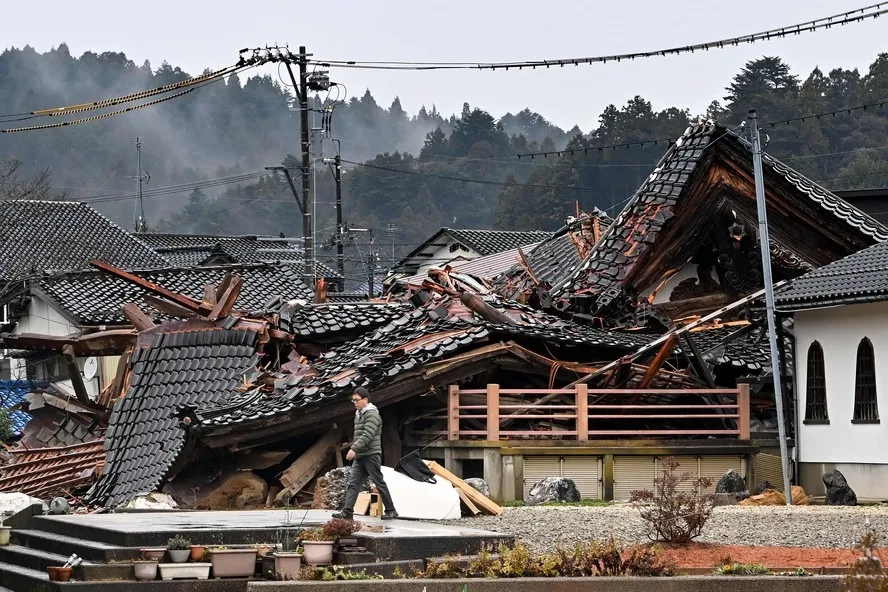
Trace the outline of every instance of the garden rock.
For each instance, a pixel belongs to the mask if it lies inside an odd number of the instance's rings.
[[[484,479],[478,478],[469,478],[464,480],[465,482],[483,495],[489,498],[490,494],[489,487],[487,483]]]
[[[178,507],[177,502],[170,495],[158,492],[150,492],[152,493],[141,494],[134,498],[122,507],[126,509],[150,509],[155,510],[174,509]]]
[[[826,504],[838,506],[857,506],[857,501],[856,493],[851,489],[842,473],[838,469],[823,475],[822,479],[826,489]]]
[[[49,513],[55,515],[64,515],[70,513],[70,506],[68,502],[65,498],[61,497],[56,497],[51,500],[49,507]]]
[[[713,498],[713,506],[723,506],[736,505],[743,500],[749,497],[749,493],[745,491],[743,492],[726,492],[716,493]]]
[[[756,486],[755,490],[753,491],[753,495],[760,495],[766,491],[770,489],[774,489],[774,487],[769,481],[765,480],[763,481],[759,481]]]
[[[721,477],[716,486],[715,494],[732,494],[736,502],[750,496],[744,479],[736,470],[733,469],[728,471]],[[720,504],[724,506],[729,504]]]
[[[570,479],[561,477],[548,477],[536,483],[531,489],[525,500],[525,504],[530,505],[537,505],[546,502],[576,502],[580,501],[581,497],[574,481]]]

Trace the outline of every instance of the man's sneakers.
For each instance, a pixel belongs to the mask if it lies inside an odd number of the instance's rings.
[[[337,519],[353,520],[353,513],[346,512],[342,511],[337,511],[332,514],[332,518]]]
[[[385,511],[381,518],[383,520],[390,520],[397,519],[399,516],[396,510],[388,510],[386,511]]]

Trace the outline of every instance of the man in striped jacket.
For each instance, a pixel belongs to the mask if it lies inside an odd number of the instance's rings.
[[[346,458],[352,463],[348,485],[342,509],[332,514],[334,518],[352,519],[354,506],[360,489],[368,476],[376,487],[380,495],[384,507],[383,520],[390,520],[398,517],[389,491],[381,471],[382,445],[381,447],[382,420],[377,407],[370,402],[368,389],[359,386],[354,392],[351,399],[356,409],[353,441]]]

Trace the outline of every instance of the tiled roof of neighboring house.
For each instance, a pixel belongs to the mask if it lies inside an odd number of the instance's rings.
[[[293,266],[276,266],[257,264],[136,271],[136,275],[170,290],[197,299],[202,299],[205,285],[212,283],[218,284],[227,273],[239,276],[245,281],[235,307],[247,310],[261,310],[271,297],[280,296],[286,300],[299,298],[310,300],[312,296]],[[85,271],[42,277],[36,283],[36,289],[77,324],[82,326],[130,324],[122,315],[121,307],[128,302],[134,302],[148,312],[154,311],[142,302],[143,291],[138,287],[118,277],[99,271]]]
[[[0,409],[9,410],[20,405],[25,401],[25,397],[35,388],[45,388],[49,386],[47,382],[27,380],[0,380]],[[20,433],[31,419],[32,415],[22,410],[18,409],[11,412],[10,416],[12,427],[14,433]]]
[[[483,256],[498,253],[526,245],[542,241],[551,236],[552,232],[544,231],[517,231],[474,229],[455,229],[444,227],[405,256],[394,266],[395,270],[402,269],[412,259],[422,252],[431,244],[436,242],[441,236],[446,235]]]
[[[368,297],[367,293],[360,293],[352,291],[346,292],[327,292],[327,301],[331,303],[362,302],[368,301]]]
[[[298,306],[293,310],[282,309],[280,323],[282,328],[299,338],[308,338],[331,337],[348,334],[364,332],[388,323],[412,310],[413,307],[409,303],[364,302],[335,304],[331,303]]]
[[[782,310],[800,310],[811,308],[888,300],[888,242],[881,242],[844,258],[809,272],[795,279],[787,286],[779,290],[775,295],[776,305]]]
[[[203,426],[229,425],[287,413],[298,408],[341,399],[357,386],[377,389],[395,380],[402,374],[457,354],[478,343],[499,340],[541,340],[570,347],[596,348],[625,353],[648,342],[636,336],[605,331],[575,324],[512,303],[502,302],[496,307],[522,320],[525,324],[496,324],[450,316],[438,307],[412,310],[376,330],[333,350],[312,365],[316,375],[289,376],[284,378],[281,388],[270,394],[260,391],[234,393],[215,409],[197,410],[197,416]]]
[[[20,201],[0,201],[0,278],[7,280],[30,277],[48,270],[79,270],[89,268],[89,259],[101,258],[121,268],[148,268],[169,266],[168,260],[85,203],[57,201]]]
[[[530,253],[539,243],[530,244],[470,260],[457,262],[450,265],[454,272],[470,275],[488,280],[492,280],[515,265],[519,258],[519,248],[526,254]],[[418,284],[429,278],[428,273],[424,273],[397,280],[399,283]]]
[[[196,266],[213,255],[226,255],[238,264],[284,261],[297,268],[298,273],[303,273],[303,250],[283,240],[274,240],[274,237],[262,237],[254,235],[199,235],[156,233],[140,233],[136,235],[153,249],[170,260],[173,265],[185,267]],[[316,260],[315,265],[319,277],[329,278],[338,278],[339,274],[323,262]]]
[[[724,128],[710,121],[705,121],[689,127],[667,152],[590,254],[567,275],[560,278],[550,293],[555,298],[591,297],[594,301],[593,311],[603,309],[622,292],[622,282],[642,255],[654,244],[664,227],[675,215],[675,211],[681,197],[698,171],[698,165],[714,146],[723,146],[747,154],[746,142]],[[888,229],[867,215],[768,155],[763,155],[766,178],[781,178],[817,206],[819,210],[855,229],[862,235],[878,241],[888,240]],[[745,162],[741,165],[752,167]]]
[[[112,507],[128,501],[137,494],[155,490],[183,449],[185,433],[176,414],[181,405],[197,405],[203,408],[210,407],[240,385],[244,372],[255,365],[257,334],[251,331],[218,329],[211,325],[202,330],[191,322],[166,324],[161,331],[140,333],[130,364],[132,369],[129,390],[115,404],[106,434],[104,449],[107,454],[105,470],[89,495],[90,501]]]
[[[20,492],[37,498],[47,498],[55,494],[60,494],[91,482],[98,469],[102,467],[105,457],[102,439],[61,447],[26,449],[15,449],[8,451],[12,458],[12,463],[0,467],[0,492]]]

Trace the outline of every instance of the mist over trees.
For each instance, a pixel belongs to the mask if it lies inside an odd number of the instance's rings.
[[[679,106],[657,109],[641,95],[604,108],[595,130],[561,129],[529,109],[497,116],[467,102],[458,114],[442,114],[434,107],[434,96],[415,114],[406,113],[397,98],[389,106],[378,105],[369,89],[334,106],[331,135],[341,141],[345,219],[352,227],[374,228],[380,251],[378,266],[385,267],[440,226],[557,229],[575,209],[601,208],[615,215],[665,152],[667,144],[598,151],[598,146],[676,137],[699,116],[711,117],[732,128],[746,119],[748,109],[756,108],[761,122],[844,109],[888,99],[888,54],[880,54],[864,73],[839,68],[826,73],[816,69],[802,78],[778,57],[768,56],[750,62],[726,82],[724,97],[714,97],[706,113],[697,114]],[[283,163],[299,181],[299,120],[288,88],[270,76],[231,77],[167,103],[103,121],[45,131],[0,135],[0,161],[16,162],[16,179],[42,175],[42,188],[74,200],[135,191],[135,136],[143,140],[143,165],[152,177],[145,190],[252,172]],[[28,47],[0,53],[0,101],[4,115],[92,101],[184,80],[190,75],[169,64],[136,64],[121,53],[87,53],[75,58],[64,44],[42,55]],[[888,109],[875,108],[846,115],[812,118],[802,123],[765,128],[768,152],[830,189],[888,186]],[[278,174],[234,184],[199,187],[172,194],[145,197],[148,223],[156,231],[301,235],[301,216],[285,179]],[[316,217],[321,255],[328,254],[335,221],[333,177],[326,164],[317,161],[315,176],[317,190]],[[135,203],[131,198],[95,202],[97,208],[129,228]],[[566,148],[589,150],[560,157],[517,159],[516,154]],[[336,152],[333,142],[315,143],[315,157],[331,157]],[[6,117],[1,127],[40,124],[45,120],[14,121]],[[350,266],[364,266],[366,253],[351,253]],[[324,99],[315,96],[313,106],[322,108]]]

